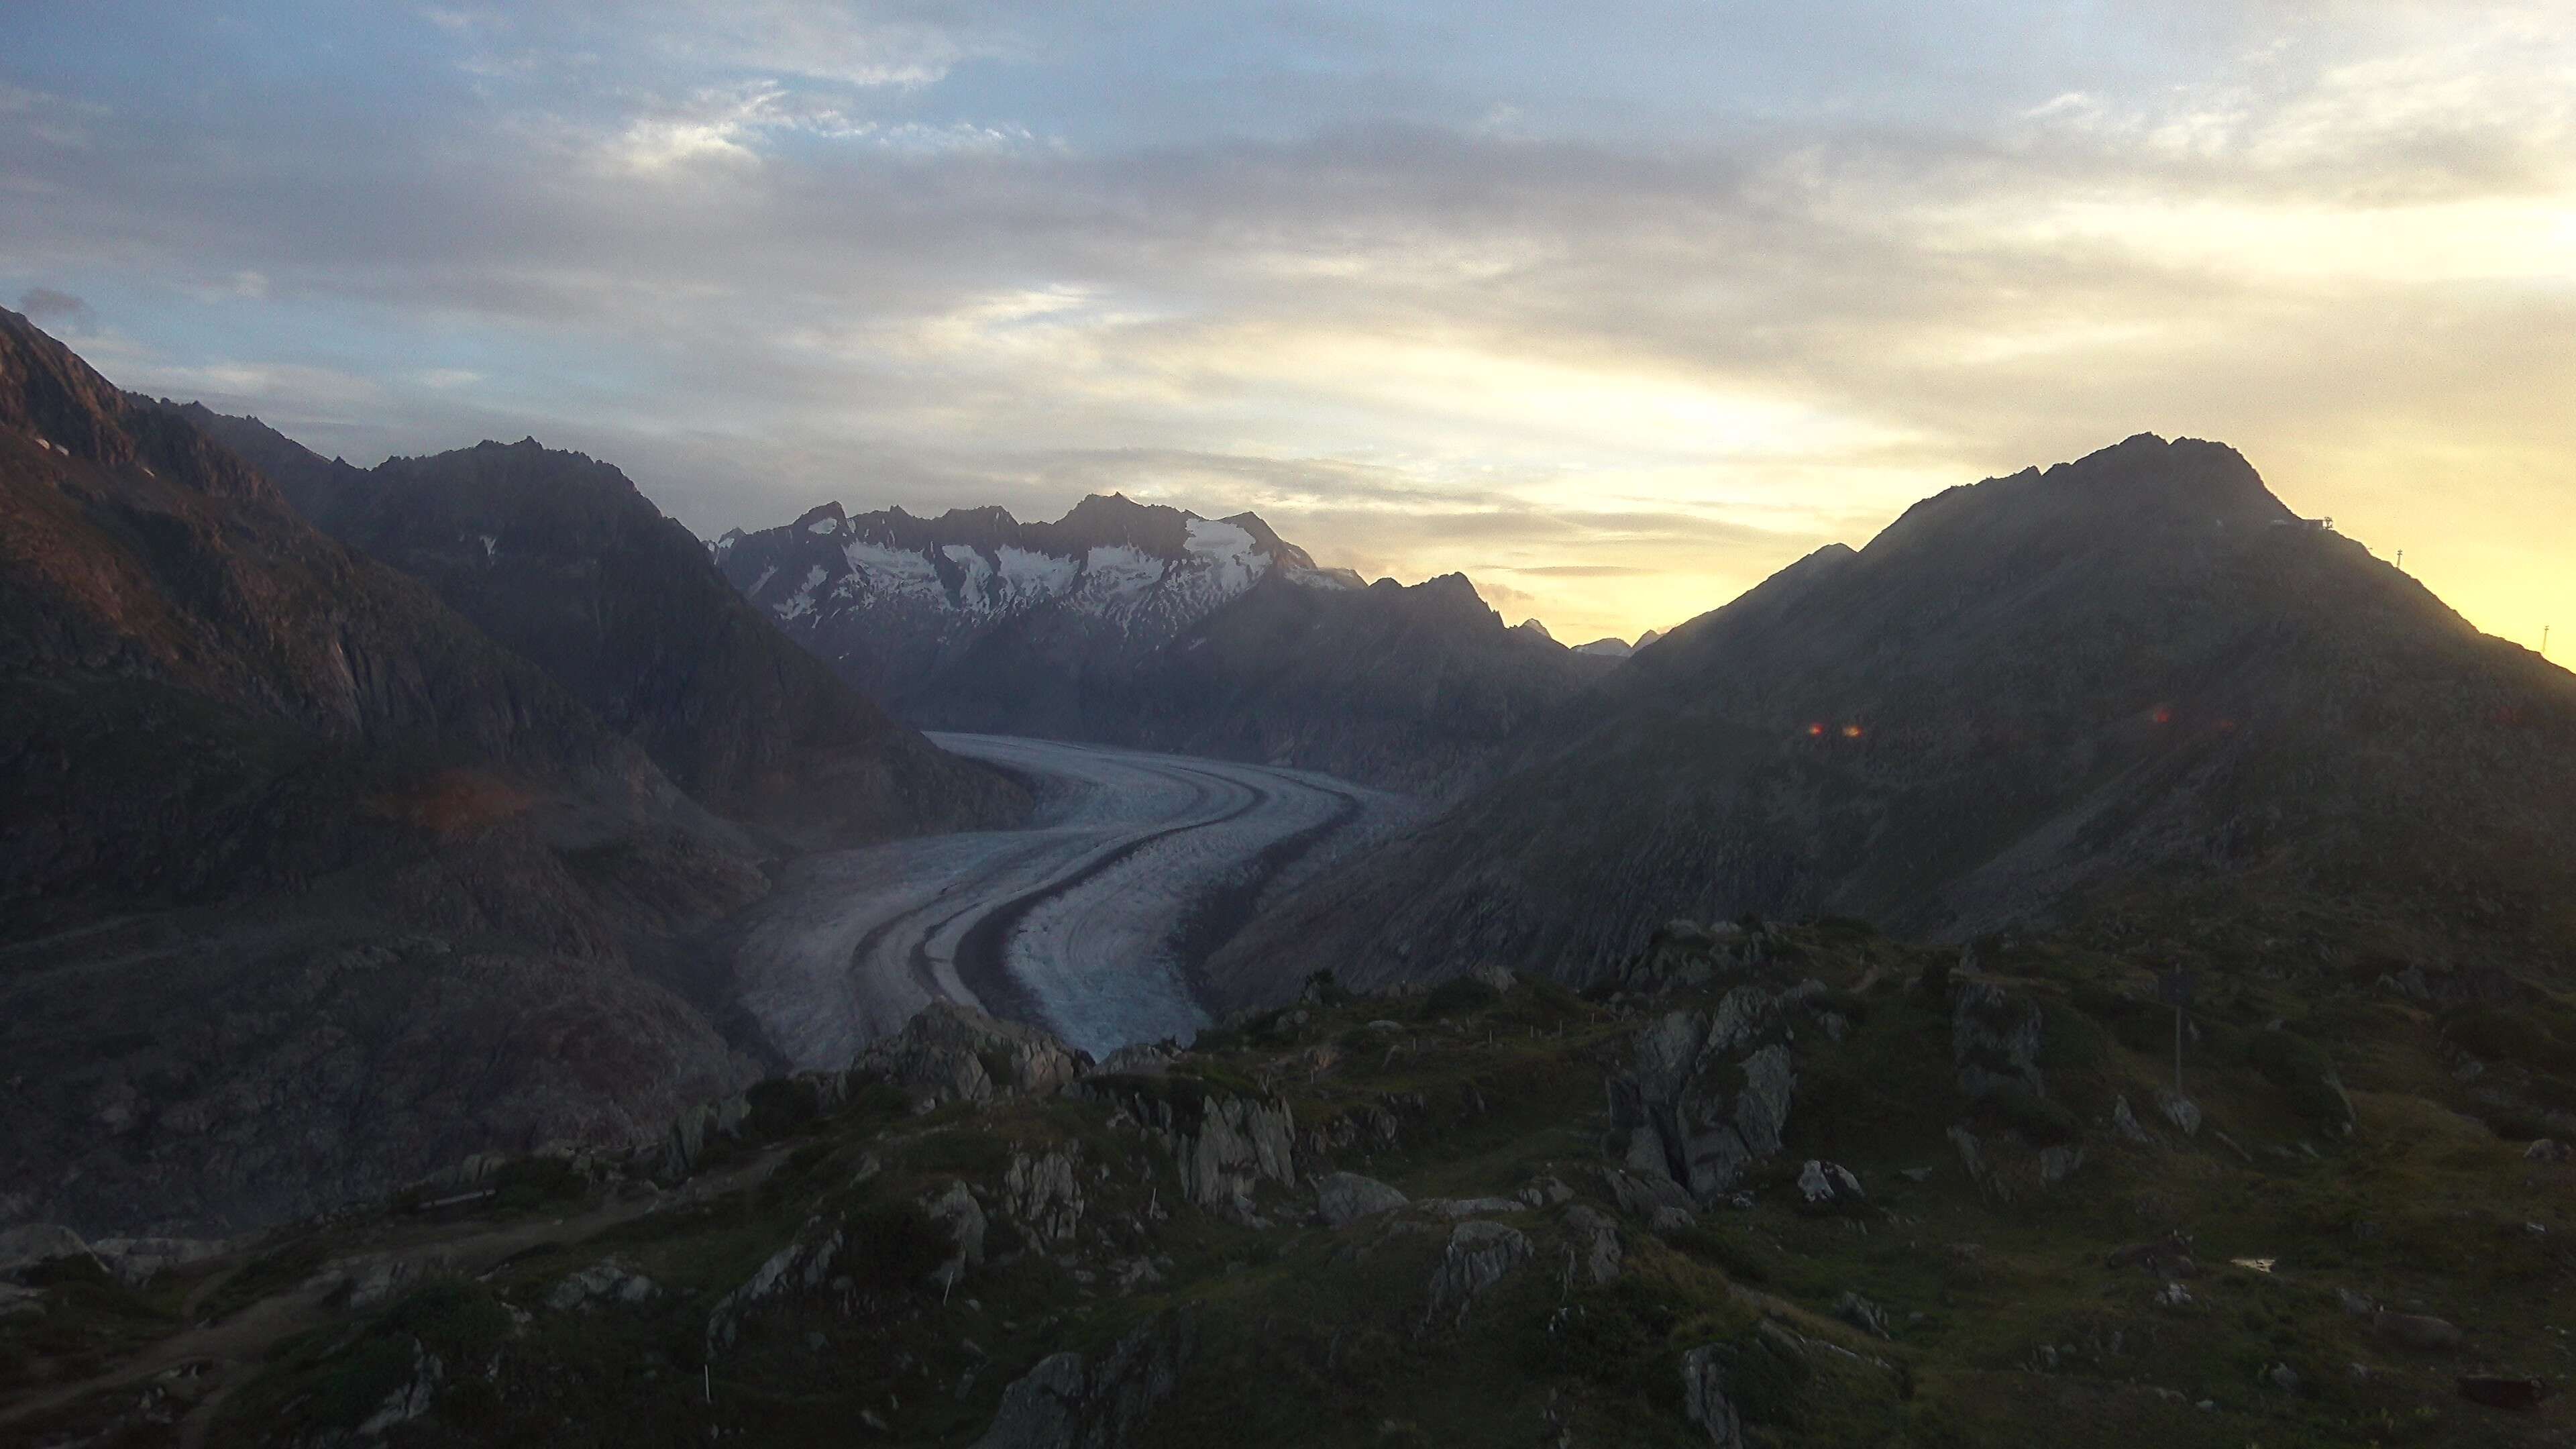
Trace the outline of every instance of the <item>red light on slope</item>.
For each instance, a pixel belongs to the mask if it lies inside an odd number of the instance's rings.
[[[1807,735],[1812,738],[1821,738],[1826,732],[1825,726],[1821,723],[1811,723],[1806,730]]]
[[[2153,713],[2152,718],[2154,723],[2161,725],[2171,723],[2173,718],[2173,711],[2168,707],[2159,707]]]

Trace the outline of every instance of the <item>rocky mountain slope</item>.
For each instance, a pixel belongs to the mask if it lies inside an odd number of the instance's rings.
[[[1096,1064],[1039,1034],[937,1006],[846,1070],[805,1074],[683,1113],[657,1150],[475,1159],[361,1213],[228,1244],[88,1242],[54,1231],[0,1242],[0,1437],[36,1444],[880,1443],[1037,1449],[1406,1444],[1952,1446],[2533,1445],[2563,1442],[2576,1404],[2563,1395],[2571,1163],[2556,1141],[2530,1141],[2532,1100],[2562,1090],[2576,1018],[2565,996],[2525,992],[2504,1008],[2436,1005],[2345,953],[2212,974],[2193,1014],[2187,1097],[2171,1092],[2170,1017],[2154,1003],[2154,966],[2245,923],[2210,919],[2185,938],[2032,936],[1960,950],[1894,943],[1841,923],[1744,929],[1673,924],[1594,993],[1498,974],[1357,997],[1320,978],[1297,1004],[1246,1016],[1188,1050],[1136,1049]]]
[[[1513,731],[1611,662],[1566,650],[1535,628],[1506,631],[1461,576],[1406,589],[1386,580],[1368,587],[1349,569],[1322,569],[1250,512],[1219,520],[1114,496],[1087,498],[1060,522],[1021,524],[996,507],[916,519],[900,510],[852,516],[828,504],[777,530],[728,534],[713,547],[728,577],[806,647],[924,727],[1020,734],[1200,753],[1335,772],[1382,788],[1454,788]]]
[[[1210,966],[1241,1000],[1279,992],[1319,965],[1362,981],[1436,977],[1492,960],[1589,980],[1638,947],[1652,922],[1674,915],[1842,913],[1937,939],[2080,909],[2174,909],[2197,893],[2279,900],[2285,940],[2309,930],[2299,913],[2314,898],[2371,899],[2386,950],[2565,974],[2576,939],[2576,866],[2563,837],[2576,812],[2576,678],[2515,646],[2480,635],[2412,580],[2348,540],[2291,516],[2241,456],[2218,444],[2138,437],[2076,463],[1958,488],[1916,506],[1863,550],[1827,549],[1640,652],[1517,747],[1509,776],[1426,827],[1314,883]]]
[[[319,457],[253,419],[221,417],[191,404],[183,413],[269,475],[307,516],[331,534],[429,584],[450,607],[554,678],[620,733],[638,742],[672,780],[708,807],[807,849],[1010,822],[1027,810],[1025,794],[1005,778],[936,750],[786,639],[724,581],[694,536],[662,515],[615,466],[527,441],[389,461],[370,471]]]
[[[1581,655],[1525,628],[1506,628],[1463,575],[1451,574],[1408,587],[1386,579],[1359,590],[1323,589],[1269,577],[1185,631],[1101,700],[1093,727],[1152,749],[1287,764],[1417,793],[1437,794],[1469,787],[1507,742],[1615,662]]]
[[[0,1063],[0,1225],[38,1216],[98,1227],[236,1226],[340,1202],[482,1145],[615,1139],[747,1071],[700,1012],[637,970],[634,955],[752,899],[765,885],[740,837],[696,807],[638,750],[528,662],[497,646],[416,581],[351,551],[305,524],[259,474],[181,417],[132,401],[20,316],[0,316],[0,791]]]

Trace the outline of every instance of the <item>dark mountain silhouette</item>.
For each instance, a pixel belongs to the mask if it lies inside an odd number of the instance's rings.
[[[1634,954],[1665,918],[1852,916],[1907,934],[1963,939],[2023,921],[2192,901],[2213,912],[2253,910],[2299,940],[2319,910],[2336,917],[2389,961],[2566,963],[2576,866],[2559,843],[2576,809],[2576,679],[2516,646],[2481,635],[2420,586],[2352,541],[2290,513],[2230,448],[2142,435],[2075,463],[1954,489],[1917,506],[1860,552],[1830,547],[1644,649],[1516,746],[1506,777],[1429,825],[1320,879],[1261,921],[1209,969],[1237,995],[1258,996],[1325,964],[1363,982],[1445,974],[1490,961],[1593,980]]]
[[[489,635],[540,667],[650,755],[677,784],[714,810],[809,848],[1011,822],[1028,806],[1024,792],[997,774],[936,750],[791,643],[724,580],[695,536],[661,514],[615,466],[527,441],[389,461],[372,471],[321,458],[255,420],[220,417],[190,404],[184,413],[272,476],[303,512],[328,532],[421,580]]]
[[[1584,657],[1524,628],[1507,628],[1464,575],[1450,574],[1408,588],[1386,579],[1360,590],[1320,589],[1270,577],[1203,619],[1137,670],[1120,695],[1100,709],[1098,729],[1123,741],[1183,753],[1290,764],[1393,788],[1434,794],[1466,787],[1505,744],[1610,662]]]
[[[0,1222],[35,1216],[121,1226],[241,1224],[328,1205],[492,1146],[624,1138],[748,1069],[703,1017],[635,963],[765,888],[739,835],[694,806],[645,756],[534,666],[496,645],[419,583],[316,532],[258,473],[176,413],[132,401],[21,316],[0,319],[0,794],[10,805],[0,824],[0,1048],[12,1085],[0,1102]]]

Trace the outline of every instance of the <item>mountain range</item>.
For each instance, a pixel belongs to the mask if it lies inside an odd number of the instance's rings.
[[[927,728],[1035,735],[1186,752],[1328,771],[1380,786],[1443,793],[1459,788],[1515,730],[1611,662],[1600,650],[1572,652],[1530,626],[1507,630],[1460,574],[1409,587],[1322,567],[1250,512],[1219,519],[1112,495],[1088,497],[1055,523],[1024,523],[991,506],[920,520],[899,509],[853,516],[828,503],[777,529],[726,533],[711,548],[728,578],[796,640],[908,720]]]

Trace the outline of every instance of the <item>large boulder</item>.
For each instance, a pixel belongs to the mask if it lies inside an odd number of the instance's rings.
[[[1335,1172],[1316,1178],[1317,1216],[1328,1227],[1340,1228],[1362,1218],[1399,1209],[1407,1205],[1407,1195],[1387,1184],[1355,1173]]]

